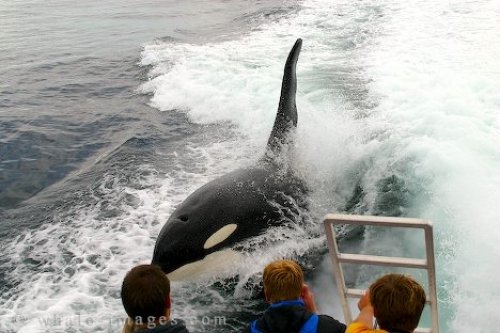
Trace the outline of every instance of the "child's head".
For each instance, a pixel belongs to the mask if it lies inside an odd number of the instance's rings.
[[[369,287],[370,302],[373,307],[375,317],[380,328],[389,331],[408,333],[413,332],[418,325],[426,300],[425,292],[420,284],[410,277],[399,274],[389,274],[380,278]]]
[[[268,301],[272,303],[288,300],[299,299],[304,283],[304,279],[302,270],[298,264],[290,260],[278,260],[267,265],[264,270],[263,276],[264,290]]]
[[[129,317],[135,320],[139,318],[142,322],[146,322],[152,318],[160,319],[165,316],[168,309],[170,309],[170,283],[167,277],[164,273],[158,266],[150,265],[140,265],[135,267],[130,271],[126,275],[123,282],[121,292],[121,296],[124,308]]]

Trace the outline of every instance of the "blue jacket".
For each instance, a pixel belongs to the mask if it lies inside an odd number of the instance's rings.
[[[294,333],[299,333],[307,322],[309,327],[315,326],[317,333],[345,333],[346,326],[328,315],[317,315],[317,324],[314,323],[313,314],[307,311],[304,304],[300,299],[295,301],[288,301],[272,304],[264,313],[260,318],[250,324],[247,328],[243,330],[243,333]]]

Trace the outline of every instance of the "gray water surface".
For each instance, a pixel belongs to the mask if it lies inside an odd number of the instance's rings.
[[[96,156],[104,154],[129,139],[164,123],[162,130],[168,131],[169,119],[157,120],[158,113],[147,105],[147,98],[136,93],[136,89],[147,77],[147,69],[138,66],[142,45],[155,40],[167,40],[196,43],[232,38],[256,28],[271,15],[281,15],[294,8],[281,4],[274,5],[264,1],[185,1],[101,1],[89,0],[74,2],[59,0],[33,1],[0,1],[0,117],[0,210],[12,208],[83,167],[83,163],[95,160]]]

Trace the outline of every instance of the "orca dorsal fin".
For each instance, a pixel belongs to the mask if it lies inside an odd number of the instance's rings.
[[[302,39],[299,38],[294,45],[289,54],[284,69],[284,73],[282,83],[281,94],[277,113],[272,131],[267,144],[266,159],[274,160],[274,157],[279,156],[283,147],[287,142],[289,132],[297,126],[296,92],[297,88],[296,69],[296,65],[302,44]]]

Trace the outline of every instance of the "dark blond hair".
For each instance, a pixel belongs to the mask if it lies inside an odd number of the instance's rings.
[[[373,307],[375,317],[381,329],[406,333],[413,332],[418,325],[426,300],[425,292],[420,284],[411,277],[399,274],[389,274],[380,278],[370,286],[370,301]]]
[[[290,260],[280,260],[271,263],[265,267],[263,275],[264,290],[268,301],[272,303],[281,301],[298,299],[300,297],[304,281],[303,272],[299,265],[295,262]]]
[[[164,273],[158,266],[152,265],[140,265],[135,267],[127,273],[122,284],[121,295],[123,305],[128,316],[134,320],[140,317],[143,322],[147,322],[149,317],[159,318],[165,316],[167,307],[170,307],[170,281]]]

